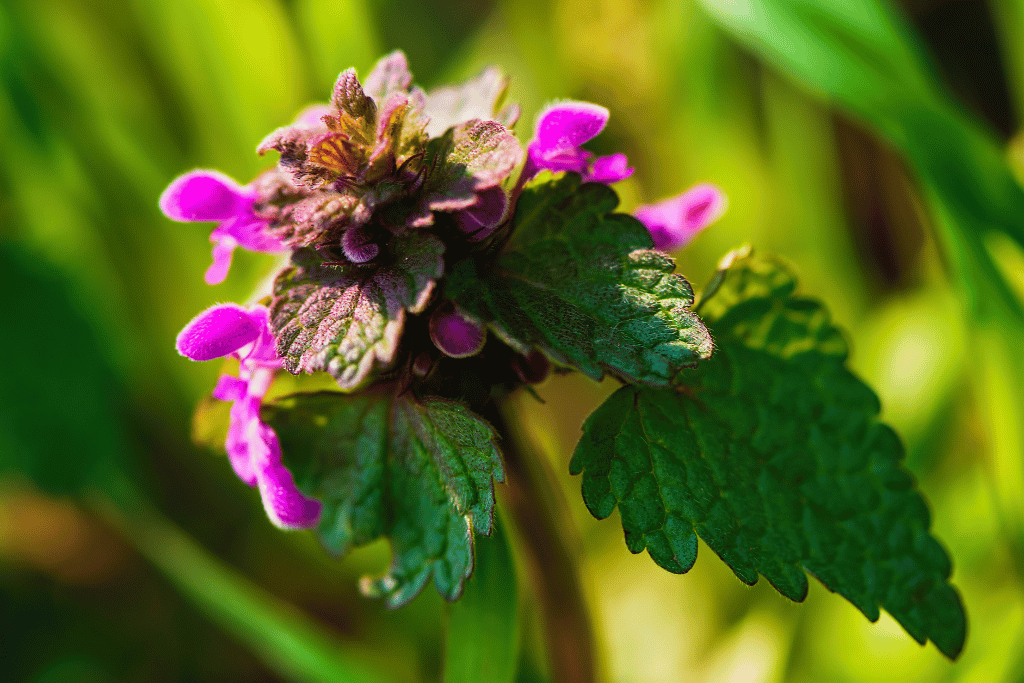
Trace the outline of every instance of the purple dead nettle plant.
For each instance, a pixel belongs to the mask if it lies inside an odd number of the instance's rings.
[[[259,488],[270,520],[282,529],[310,528],[319,522],[320,503],[301,494],[281,461],[280,445],[272,428],[260,419],[260,408],[275,373],[283,367],[291,373],[329,371],[346,392],[364,387],[375,368],[386,378],[399,346],[405,315],[429,313],[427,330],[434,347],[449,358],[466,358],[484,348],[487,327],[450,301],[434,302],[434,284],[444,276],[444,253],[487,250],[486,240],[513,216],[515,200],[524,184],[543,170],[579,173],[584,182],[614,183],[633,175],[624,153],[596,157],[581,146],[601,133],[610,115],[606,108],[586,102],[565,101],[549,105],[540,113],[525,151],[512,130],[520,114],[516,104],[498,108],[508,81],[493,67],[467,83],[426,93],[414,86],[403,54],[397,51],[381,60],[361,84],[352,68],[340,74],[329,105],[308,106],[292,123],[271,133],[258,145],[258,153],[279,152],[280,161],[244,187],[216,170],[194,170],[174,180],[159,199],[162,212],[174,221],[219,223],[212,233],[213,261],[204,278],[209,285],[225,280],[236,247],[258,252],[293,252],[296,262],[317,261],[309,267],[323,270],[364,266],[386,255],[416,265],[413,286],[387,270],[374,283],[390,316],[373,343],[374,349],[351,363],[331,363],[323,350],[288,361],[287,352],[296,337],[307,333],[288,325],[279,326],[274,339],[267,306],[214,305],[199,315],[179,333],[177,351],[195,361],[232,356],[240,361],[240,377],[223,375],[213,393],[216,398],[233,402],[226,448],[235,471],[245,483]],[[725,198],[713,185],[702,185],[682,195],[636,211],[661,248],[678,248],[722,214]],[[331,290],[320,305],[345,306],[373,318],[377,305],[355,286]],[[542,353],[534,352],[512,358],[511,367],[523,383],[542,381],[549,363]],[[287,307],[277,296],[277,312]]]
[[[584,504],[600,520],[619,510],[627,547],[680,574],[694,566],[700,536],[747,585],[764,576],[786,598],[804,600],[810,572],[875,620],[883,607],[921,643],[928,639],[953,658],[965,642],[965,618],[946,554],[930,533],[927,509],[902,461],[902,446],[892,429],[878,421],[878,398],[846,368],[846,342],[820,302],[796,294],[796,279],[784,262],[743,249],[728,254],[698,298],[669,255],[722,215],[727,201],[715,185],[701,184],[663,201],[618,214],[614,185],[633,174],[625,154],[596,156],[583,147],[605,129],[610,112],[597,104],[562,100],[542,109],[525,144],[513,132],[520,109],[501,105],[508,81],[493,67],[466,83],[425,92],[414,85],[402,52],[384,57],[361,82],[352,68],[340,74],[328,104],[311,106],[260,142],[256,151],[280,155],[277,163],[244,186],[216,171],[194,170],[173,181],[159,200],[163,212],[174,220],[216,222],[210,285],[225,280],[235,248],[289,255],[270,287],[246,305],[216,304],[188,323],[176,339],[179,353],[195,361],[235,358],[239,374],[222,374],[212,395],[231,404],[225,448],[238,478],[258,489],[270,521],[284,529],[313,528],[325,549],[336,556],[385,536],[392,550],[387,573],[361,581],[363,591],[397,607],[411,600],[430,579],[445,599],[457,600],[474,566],[475,538],[494,535],[495,483],[511,479],[509,509],[542,573],[559,573],[558,587],[575,585],[568,554],[556,557],[531,535],[539,524],[549,528],[536,539],[557,538],[559,512],[531,516],[523,505],[546,501],[506,407],[509,393],[541,382],[552,372],[578,371],[597,381],[609,376],[622,384],[586,421],[568,469],[581,477]],[[338,389],[314,392],[306,379],[292,395],[271,394],[276,373],[330,374]],[[552,653],[587,660],[588,627],[580,620],[570,653],[558,639],[562,621],[548,634]],[[559,680],[592,665],[564,661]]]

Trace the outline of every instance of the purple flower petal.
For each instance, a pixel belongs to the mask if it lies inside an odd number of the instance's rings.
[[[246,381],[231,375],[223,374],[218,378],[218,382],[213,391],[212,395],[219,400],[226,401],[236,401],[240,400],[246,395],[248,383]]]
[[[287,248],[282,243],[267,232],[269,225],[267,221],[256,216],[253,212],[249,210],[223,221],[211,234],[211,240],[218,240],[229,237],[235,240],[237,245],[242,247],[249,251],[271,253],[282,251]]]
[[[430,335],[433,342],[437,348],[447,355],[456,358],[468,357],[477,353],[483,348],[485,341],[485,328],[479,323],[469,319],[459,312],[453,305],[442,305],[432,315],[429,322]]]
[[[160,197],[159,204],[161,210],[165,215],[173,220],[185,222],[225,220],[232,217],[252,203],[253,198],[251,193],[227,176],[217,171],[199,169],[178,177],[167,187]]]
[[[602,106],[585,102],[571,101],[558,103],[545,108],[539,115],[536,123],[534,139],[531,143],[531,149],[536,149],[541,156],[559,155],[571,151],[598,135],[608,122],[609,111]]]
[[[271,521],[281,529],[301,529],[313,527],[318,523],[322,508],[319,501],[306,497],[299,491],[289,470],[281,464],[281,451],[277,436],[270,427],[257,420],[249,425],[249,445],[252,458],[257,474],[257,482],[265,509]]]
[[[261,328],[246,309],[236,304],[221,304],[208,308],[187,324],[177,336],[176,347],[180,354],[196,361],[204,361],[225,356],[257,340],[261,333]]]
[[[582,178],[584,182],[595,182],[609,184],[621,181],[631,176],[635,169],[629,166],[627,158],[625,154],[618,153],[596,158]]]
[[[204,281],[210,285],[217,285],[225,280],[231,265],[234,250],[237,248],[238,244],[237,240],[230,236],[223,236],[216,240],[212,252],[212,263],[205,272],[204,277]]]
[[[229,460],[237,476],[245,483],[250,486],[256,486],[258,482],[257,471],[253,462],[250,446],[251,437],[250,425],[259,422],[260,396],[244,396],[235,401],[231,408],[229,426],[225,445]]]
[[[696,234],[715,221],[724,213],[727,202],[724,194],[712,184],[700,184],[677,196],[652,205],[640,206],[633,215],[647,227],[658,249],[669,250],[676,249],[688,243]]]

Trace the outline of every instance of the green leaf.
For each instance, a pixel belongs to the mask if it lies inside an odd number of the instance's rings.
[[[845,368],[847,347],[820,302],[794,296],[795,279],[780,263],[740,256],[715,280],[717,288],[699,306],[716,339],[716,355],[695,369],[682,371],[680,390],[624,387],[610,397],[588,420],[570,466],[572,474],[583,473],[583,497],[592,514],[603,519],[619,506],[627,545],[633,553],[647,548],[655,562],[675,573],[687,572],[696,558],[698,535],[748,584],[756,583],[759,573],[790,600],[803,601],[808,588],[805,570],[852,602],[873,622],[883,606],[919,643],[931,639],[949,658],[958,655],[965,637],[965,617],[957,591],[946,582],[952,569],[945,551],[929,533],[929,512],[910,475],[901,465],[904,450],[894,430],[876,420],[880,407],[876,395]]]
[[[510,175],[523,159],[523,150],[514,135],[498,122],[474,120],[447,130],[444,134],[429,141],[427,148],[427,166],[430,170],[424,184],[424,203],[429,210],[448,211],[467,208],[477,202],[477,192],[497,186]]]
[[[920,50],[922,42],[891,3],[868,0],[700,0],[707,12],[722,29],[761,57],[768,64],[858,118],[903,153],[916,172],[954,274],[968,296],[973,313],[981,320],[997,315],[1013,318],[1017,328],[1024,322],[1024,312],[981,242],[984,233],[993,229],[1003,231],[1024,246],[1024,191],[1010,170],[1000,141],[983,125],[964,113],[964,108],[950,98]],[[1013,336],[1019,341],[1021,331],[1015,328]]]
[[[328,371],[343,389],[356,389],[367,379],[376,365],[387,366],[393,360],[404,324],[406,311],[419,312],[426,306],[436,279],[442,275],[444,245],[437,237],[415,231],[393,238],[388,255],[390,265],[368,267],[352,264],[328,265],[312,249],[300,249],[293,253],[291,266],[278,275],[274,285],[274,298],[271,308],[271,325],[285,368],[291,373]]]
[[[712,342],[704,325],[692,310],[693,292],[684,276],[673,274],[674,262],[667,254],[652,250],[652,240],[643,225],[629,215],[612,213],[619,200],[612,189],[597,183],[580,184],[579,175],[567,174],[553,181],[548,175],[524,190],[517,205],[511,242],[492,266],[480,267],[472,259],[457,264],[448,279],[445,293],[471,315],[487,322],[500,337],[522,353],[539,347],[560,363],[572,366],[598,380],[606,371],[627,382],[666,386],[681,369],[711,355]]]
[[[518,590],[512,552],[499,517],[491,537],[478,537],[476,545],[476,567],[460,600],[449,606],[443,680],[447,683],[512,683],[517,671],[519,647]]]
[[[417,401],[408,396],[395,397],[380,392],[355,395],[328,392],[288,396],[264,408],[264,418],[273,426],[281,441],[284,460],[303,493],[318,498],[325,507],[317,532],[327,550],[339,555],[386,535],[392,546],[392,564],[384,577],[363,579],[363,590],[372,595],[384,595],[390,607],[405,604],[415,596],[432,576],[440,595],[453,601],[461,595],[463,583],[473,570],[473,531],[486,535],[492,533],[494,497],[493,482],[505,480],[495,434],[488,424],[458,403],[433,397]]]

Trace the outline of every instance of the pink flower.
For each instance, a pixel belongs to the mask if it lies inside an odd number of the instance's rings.
[[[625,155],[617,154],[595,158],[593,154],[582,149],[581,145],[594,138],[604,129],[609,117],[609,111],[605,108],[588,102],[568,101],[547,106],[539,115],[536,122],[534,136],[528,146],[527,176],[532,176],[542,169],[554,171],[572,171],[582,174],[584,182],[599,182],[607,184],[620,181],[632,175],[634,169],[628,165]]]
[[[255,214],[254,205],[258,197],[252,186],[240,186],[229,177],[216,171],[198,169],[178,177],[169,185],[160,197],[159,205],[163,213],[173,220],[184,222],[218,221],[218,226],[211,232],[211,241],[215,243],[213,250],[213,262],[206,272],[205,281],[209,284],[218,284],[224,280],[229,270],[234,249],[240,246],[251,251],[264,252],[279,252],[286,247],[267,233],[268,223]]]
[[[257,306],[247,309],[236,304],[222,304],[210,307],[187,324],[177,337],[176,346],[179,353],[193,360],[202,361],[230,355],[240,360],[239,377],[222,374],[212,395],[221,400],[233,401],[226,447],[230,461],[237,475],[250,486],[257,486],[269,518],[277,526],[284,529],[310,528],[318,523],[322,506],[317,500],[305,497],[298,489],[291,474],[282,463],[280,446],[276,433],[260,419],[260,407],[273,379],[273,374],[281,365],[268,324],[269,312],[264,306]]]
[[[725,195],[715,186],[710,184],[699,184],[679,195],[651,205],[641,206],[634,211],[634,216],[646,226],[654,241],[656,248],[667,251],[676,249],[683,246],[693,239],[699,232],[722,216],[726,208],[727,202]]]

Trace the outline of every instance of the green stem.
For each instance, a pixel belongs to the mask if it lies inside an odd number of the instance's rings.
[[[503,487],[506,507],[517,528],[525,550],[528,569],[539,603],[552,679],[560,683],[591,683],[596,680],[594,634],[574,556],[562,532],[568,515],[560,491],[556,490],[546,461],[532,453],[522,444],[521,434],[508,428],[503,412],[493,410],[488,417],[503,439],[501,445],[504,454],[507,486]]]

